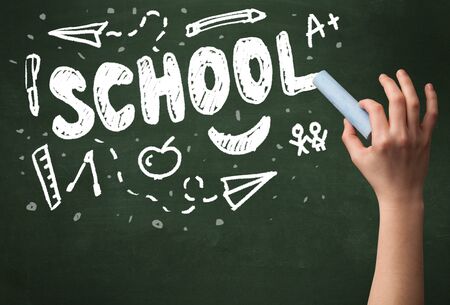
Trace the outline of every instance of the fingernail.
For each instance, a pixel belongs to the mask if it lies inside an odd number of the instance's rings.
[[[428,83],[427,86],[429,89],[434,90],[434,88],[432,84],[433,83]]]
[[[404,69],[400,69],[396,72],[399,74],[404,74],[405,72],[405,70]]]
[[[388,76],[387,75],[383,73],[381,73],[379,77],[380,78]]]

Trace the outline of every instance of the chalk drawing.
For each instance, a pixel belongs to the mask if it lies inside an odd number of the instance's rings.
[[[146,193],[145,198],[149,199],[153,202],[158,202],[158,199],[152,195],[148,194],[147,195]]]
[[[294,96],[301,92],[308,91],[316,89],[313,83],[313,78],[318,73],[312,73],[304,76],[296,77],[295,72],[293,60],[292,49],[290,43],[288,34],[286,31],[282,31],[277,35],[276,39],[279,61],[280,71],[280,75],[282,87],[284,93],[289,96]]]
[[[93,187],[94,195],[97,197],[101,195],[101,188],[99,183],[95,165],[94,160],[94,154],[93,150],[91,150],[86,153],[84,157],[83,162],[78,171],[76,176],[73,181],[69,183],[66,189],[66,192],[72,192],[77,182],[85,168],[87,164],[88,165],[90,166],[91,172],[93,179]]]
[[[172,211],[170,210],[165,206],[162,206],[163,211],[167,213],[170,213]]]
[[[142,114],[145,122],[149,124],[154,125],[159,122],[160,110],[160,97],[166,95],[167,110],[172,121],[176,123],[182,121],[185,115],[185,105],[181,75],[178,63],[174,54],[167,52],[163,57],[163,63],[164,75],[160,77],[156,77],[156,73],[154,67],[152,59],[148,56],[141,57],[137,62],[139,77],[139,84],[141,99],[141,104]]]
[[[312,122],[309,127],[310,132],[313,136],[311,145],[317,152],[326,150],[325,143],[325,142],[328,132],[325,128],[320,137],[319,134],[321,130],[321,125],[317,122]]]
[[[49,35],[65,40],[90,45],[95,47],[100,48],[102,44],[100,38],[100,36],[105,28],[109,22],[105,21],[103,22],[95,23],[84,25],[78,26],[74,26],[59,28],[48,32]]]
[[[46,144],[36,149],[32,154],[32,158],[34,167],[40,182],[46,200],[51,210],[53,210],[59,206],[61,202],[61,198],[56,178],[47,144]]]
[[[236,85],[240,95],[245,102],[252,104],[261,104],[266,98],[271,90],[273,71],[271,57],[268,48],[260,38],[252,37],[238,39],[234,47],[233,56],[233,63]],[[255,81],[251,73],[250,62],[253,58],[257,60],[259,67],[259,78]]]
[[[293,145],[298,147],[297,153],[298,157],[302,155],[302,153],[309,154],[309,150],[305,147],[306,142],[312,143],[312,139],[307,135],[304,136],[304,129],[302,125],[298,123],[292,128],[292,136],[297,140],[289,140],[289,143]]]
[[[328,132],[326,129],[323,130],[322,135],[318,135],[321,131],[321,127],[320,123],[316,122],[312,122],[309,126],[309,130],[311,137],[308,135],[304,135],[304,129],[302,125],[298,123],[292,128],[292,135],[295,139],[289,141],[289,143],[293,145],[298,147],[297,153],[298,157],[302,155],[302,153],[309,154],[309,151],[305,145],[308,142],[314,150],[315,149],[317,152],[326,150],[325,142]]]
[[[252,9],[247,9],[225,13],[204,18],[192,23],[188,24],[186,27],[186,36],[191,37],[195,36],[200,33],[208,30],[214,28],[232,24],[245,23],[253,23],[257,22],[266,18],[266,14],[263,12],[256,9],[250,8]]]
[[[264,141],[268,135],[270,130],[271,122],[271,118],[268,116],[263,116],[257,124],[250,129],[243,133],[237,135],[225,134],[216,130],[213,126],[208,130],[208,134],[209,138],[216,147],[223,152],[230,155],[242,155],[250,153],[255,151]]]
[[[110,131],[117,132],[124,130],[132,124],[135,116],[135,108],[133,104],[127,104],[117,111],[114,108],[111,104],[109,98],[109,91],[113,86],[130,85],[133,79],[133,74],[131,70],[125,66],[117,63],[106,62],[99,67],[95,75],[93,87],[95,105],[100,118],[104,126]]]
[[[81,213],[80,212],[76,212],[78,213],[75,213],[73,217],[73,221],[75,222],[79,221],[81,217]]]
[[[122,171],[121,173],[121,171],[117,171],[116,175],[119,182],[120,183],[124,182],[123,181]]]
[[[137,193],[131,190],[132,189],[127,189],[127,193],[128,193],[134,196],[138,196],[140,194],[138,193]]]
[[[86,81],[80,72],[70,67],[65,66],[61,66],[56,68],[50,76],[49,85],[52,94],[57,98],[70,106],[77,112],[78,118],[76,122],[69,122],[60,115],[54,118],[52,126],[53,132],[60,138],[68,140],[80,138],[88,133],[93,127],[95,119],[95,114],[94,110],[74,95],[73,90],[76,90],[82,93],[86,88]]]
[[[181,211],[182,214],[187,215],[193,212],[196,208],[197,207],[193,205],[191,206],[187,209]]]
[[[239,175],[224,177],[220,179],[224,184],[224,189],[223,196],[233,211],[235,211],[257,192],[260,188],[275,176],[278,174],[275,170],[267,172],[252,174]],[[230,184],[233,183],[233,184],[237,181],[243,184],[230,188]],[[231,196],[242,191],[241,196],[237,195],[235,199],[232,199]]]
[[[115,148],[110,148],[109,150],[114,160],[118,159],[118,156],[114,149]]]
[[[29,202],[26,207],[26,208],[28,211],[32,211],[33,212],[37,210],[37,204],[34,202]]]
[[[29,109],[33,116],[37,117],[39,113],[39,104],[38,89],[36,83],[37,78],[40,70],[41,59],[39,55],[35,54],[31,54],[26,57],[25,64],[25,86],[29,103]]]
[[[100,37],[105,29],[108,25],[108,20],[103,22],[93,23],[85,25],[65,27],[56,29],[48,32],[49,35],[65,40],[90,45],[94,47],[101,48],[102,44]],[[125,33],[121,31],[114,30],[110,30],[105,33],[106,38],[107,37],[119,38],[126,34],[129,38],[136,36],[145,25],[149,16],[155,16],[161,19],[160,13],[155,10],[149,10],[141,18],[138,27],[131,30]],[[163,17],[162,25],[163,29],[156,37],[155,42],[158,42],[165,34],[164,29],[168,26],[168,21],[167,17]],[[108,14],[113,14],[110,12],[115,12],[113,8],[109,8],[107,11]],[[133,9],[133,14],[137,13]]]
[[[158,229],[162,229],[163,228],[163,224],[162,221],[161,221],[157,219],[156,219],[152,221],[152,226]]]
[[[191,195],[187,193],[189,182],[191,181],[191,177],[187,177],[183,182],[183,188],[185,191],[184,197],[187,201],[191,202],[195,202],[197,201],[196,197],[190,196]],[[215,201],[218,197],[215,193],[214,195],[207,197],[203,197],[202,200],[203,203],[210,203]],[[195,176],[195,179],[197,182],[199,189],[204,189],[204,182],[203,178],[199,176]]]
[[[308,30],[306,34],[306,35],[308,39],[308,47],[311,48],[313,47],[313,40],[312,42],[313,35],[319,32],[322,38],[326,37],[325,36],[325,33],[323,29],[324,28],[324,24],[320,23],[316,16],[313,14],[309,14],[308,19]],[[314,29],[313,27],[313,22],[315,25]]]
[[[192,55],[189,66],[188,79],[190,98],[195,109],[200,113],[206,115],[213,115],[221,109],[226,101],[230,90],[230,79],[227,61],[224,52],[214,47],[201,47]],[[208,67],[214,72],[214,85],[212,89],[209,89],[206,84],[205,77],[205,72]]]
[[[173,146],[170,146],[171,142],[176,138],[172,136],[165,142],[161,148],[153,146],[149,146],[143,149],[140,153],[138,157],[138,164],[141,171],[147,176],[156,180],[161,180],[172,175],[177,171],[181,164],[182,159],[182,155],[179,149]],[[152,162],[155,157],[159,155],[163,156],[163,155],[167,153],[174,153],[177,158],[176,162],[171,169],[166,172],[162,173],[156,173],[152,172]]]
[[[335,16],[331,13],[329,13],[329,22],[328,20],[327,24],[333,26],[334,29],[337,30],[339,29],[338,22],[340,18],[341,17]]]

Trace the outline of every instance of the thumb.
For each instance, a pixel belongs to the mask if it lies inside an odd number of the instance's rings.
[[[349,153],[352,160],[356,160],[354,159],[361,154],[365,147],[357,136],[356,131],[353,126],[349,123],[347,119],[344,119],[344,129],[342,135],[342,140],[346,148]]]

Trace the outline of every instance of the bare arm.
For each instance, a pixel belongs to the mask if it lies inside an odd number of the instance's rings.
[[[379,203],[380,219],[376,266],[368,302],[369,305],[424,305],[423,262],[423,185],[427,173],[432,131],[436,122],[438,110],[436,92],[431,84],[425,85],[426,103],[426,113],[421,123],[419,116],[419,100],[410,77],[404,70],[398,70],[397,76],[400,86],[392,79],[382,73],[379,79],[389,101],[389,121],[381,105],[375,101],[367,99],[360,102],[360,106],[369,113],[372,129],[372,145],[368,147],[363,146],[350,123],[345,120],[342,139],[354,163],[375,191]]]

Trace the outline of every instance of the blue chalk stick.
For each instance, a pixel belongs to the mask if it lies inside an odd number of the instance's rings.
[[[358,103],[357,100],[350,95],[328,72],[324,70],[318,73],[317,73],[313,80],[313,83],[322,94],[338,109],[340,113],[344,115],[353,126],[367,139],[371,132],[371,127],[369,117],[366,111],[361,108]]]

